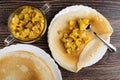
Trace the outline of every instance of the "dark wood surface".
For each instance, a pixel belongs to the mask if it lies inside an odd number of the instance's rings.
[[[0,48],[2,48],[4,47],[4,43],[3,42],[6,37],[10,34],[7,27],[8,18],[10,14],[14,9],[15,8],[21,5],[27,4],[35,6],[39,8],[44,4],[46,3],[50,3],[51,4],[51,8],[50,12],[46,15],[48,23],[48,27],[50,23],[50,22],[56,13],[57,13],[62,9],[68,6],[75,5],[86,5],[91,7],[97,10],[107,18],[110,22],[114,30],[114,32],[111,37],[111,43],[115,46],[117,47],[117,52],[113,53],[109,53],[111,52],[107,51],[104,57],[97,63],[92,66],[85,68],[81,70],[77,73],[73,73],[65,70],[59,66],[60,69],[62,74],[63,80],[120,80],[120,0],[66,0],[62,1],[58,0],[49,0],[31,1],[23,1],[5,0],[1,0],[0,3]],[[37,46],[43,49],[48,53],[51,55],[51,53],[48,47],[47,38],[47,30],[46,33],[42,38],[43,39],[31,44]],[[14,44],[19,42],[15,41]]]

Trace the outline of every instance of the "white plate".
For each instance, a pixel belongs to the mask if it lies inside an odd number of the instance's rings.
[[[45,60],[47,63],[48,61],[49,66],[50,64],[51,69],[53,72],[55,76],[55,80],[62,80],[61,72],[60,71],[58,67],[54,61],[50,56],[51,55],[49,55],[43,50],[35,46],[30,45],[26,44],[15,44],[17,45],[13,45],[3,48],[4,49],[0,49],[0,55],[5,54],[12,51],[21,50],[28,51],[33,53],[38,56],[39,56]]]
[[[52,20],[49,26],[48,32],[50,30],[51,26],[56,19],[56,18],[60,16],[68,13],[73,11],[77,11],[83,8],[87,11],[85,12],[89,12],[90,9],[91,11],[91,9],[96,11],[96,10],[91,8],[91,7],[80,5],[76,5],[68,7],[67,7],[64,9],[63,9],[57,13],[53,19]],[[104,44],[97,53],[97,54],[92,57],[94,58],[90,58],[92,59],[88,62],[87,63],[84,67],[87,67],[92,65],[99,61],[101,58],[102,60],[103,55],[104,56],[107,49],[107,48]],[[109,43],[110,38],[108,41]]]

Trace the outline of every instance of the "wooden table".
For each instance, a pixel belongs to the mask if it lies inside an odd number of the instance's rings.
[[[120,80],[120,44],[120,1],[118,0],[66,0],[62,1],[56,0],[50,0],[32,1],[15,1],[9,0],[11,1],[2,0],[4,1],[0,1],[0,48],[2,48],[4,47],[4,43],[3,42],[6,37],[10,34],[7,27],[8,18],[10,14],[14,9],[15,8],[21,5],[27,4],[36,6],[36,7],[40,8],[43,4],[48,3],[50,3],[52,6],[50,12],[46,15],[48,23],[48,27],[50,23],[50,22],[56,13],[57,13],[62,9],[68,6],[75,5],[86,5],[96,9],[97,10],[105,16],[110,22],[114,30],[114,32],[111,37],[111,43],[115,46],[117,47],[117,52],[113,53],[113,54],[108,51],[106,53],[104,57],[97,63],[92,66],[85,68],[81,70],[77,73],[72,73],[68,71],[65,70],[59,66],[60,69],[63,77],[63,80]],[[46,33],[42,39],[32,44],[33,45],[37,46],[45,50],[45,51],[51,55],[51,53],[48,47],[47,38],[47,31]],[[13,43],[18,43],[17,41]]]

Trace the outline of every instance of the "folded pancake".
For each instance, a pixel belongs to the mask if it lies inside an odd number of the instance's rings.
[[[66,8],[66,13],[63,14],[58,16],[59,15],[55,16],[55,17],[51,24],[50,23],[48,34],[48,41],[50,49],[54,58],[58,63],[61,66],[67,70],[74,72],[78,72],[81,68],[83,68],[88,61],[92,58],[93,58],[93,56],[97,54],[99,50],[103,45],[103,44],[90,30],[88,33],[90,39],[88,43],[84,46],[82,46],[79,52],[71,55],[72,54],[67,54],[63,45],[63,44],[60,39],[62,38],[63,34],[58,34],[58,32],[60,29],[63,33],[66,32],[66,28],[70,25],[68,25],[69,20],[74,20],[82,18],[84,19],[85,18],[89,19],[89,23],[91,24],[92,28],[92,30],[99,34],[101,37],[108,41],[110,40],[110,37],[113,31],[113,30],[110,24],[107,19],[98,12],[95,10],[89,7],[83,6],[75,6],[76,10],[70,11],[69,12]],[[64,13],[64,10],[63,11]],[[62,14],[62,11],[61,12]]]
[[[51,69],[47,62],[41,58],[37,56],[36,57],[33,53],[25,51],[13,51],[15,52],[11,52],[7,54],[3,55],[0,56],[0,80],[55,80],[54,78],[54,74],[53,74]]]

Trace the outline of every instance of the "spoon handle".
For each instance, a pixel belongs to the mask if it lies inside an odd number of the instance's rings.
[[[106,41],[97,34],[96,32],[92,31],[102,42],[106,45],[111,52],[116,52],[116,47],[115,47],[111,44]]]

